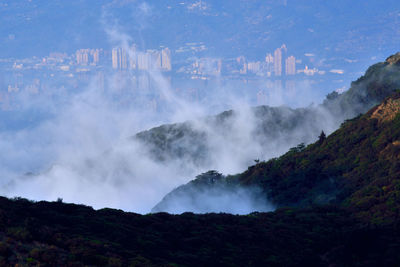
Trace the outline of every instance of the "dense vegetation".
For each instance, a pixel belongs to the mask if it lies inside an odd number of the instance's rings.
[[[380,104],[366,114],[345,122],[339,129],[327,137],[322,133],[318,141],[307,146],[301,144],[291,149],[281,157],[262,162],[250,167],[244,173],[219,179],[219,183],[207,183],[209,190],[223,183],[239,187],[256,186],[262,188],[265,197],[278,207],[288,206],[297,207],[306,207],[314,205],[332,204],[350,207],[361,217],[376,222],[386,222],[397,219],[400,209],[400,91]],[[179,197],[186,193],[189,198],[194,198],[197,192],[206,190],[204,183],[191,182],[174,190],[155,207],[166,207],[174,198]],[[204,178],[200,175],[198,179]]]
[[[25,266],[260,266],[396,266],[400,261],[400,219],[400,92],[396,92],[365,114],[344,122],[338,130],[328,136],[322,132],[315,143],[309,145],[299,144],[280,157],[256,164],[240,174],[226,177],[212,171],[200,176],[194,181],[170,193],[164,201],[174,197],[175,193],[195,192],[188,189],[199,188],[204,191],[214,186],[234,188],[257,186],[261,189],[265,197],[279,207],[274,213],[254,213],[244,216],[225,214],[192,214],[172,215],[165,213],[142,215],[109,209],[95,210],[87,206],[52,202],[33,202],[23,199],[9,199],[0,197],[0,266],[20,265]],[[380,78],[384,68],[393,69],[399,61],[400,54],[379,65],[373,66],[366,74]],[[378,90],[385,82],[370,80],[368,84],[374,84],[356,98],[373,94],[380,98],[394,88]],[[357,92],[355,84],[346,96],[331,95],[329,100],[345,105]],[[395,80],[390,73],[388,78]]]
[[[162,213],[143,216],[118,210],[104,209],[96,211],[89,207],[58,202],[43,202],[33,203],[23,199],[15,200],[0,198],[0,266],[18,265],[26,266],[60,266],[246,266],[326,266],[332,264],[340,266],[388,266],[397,264],[400,259],[398,252],[400,248],[400,229],[396,224],[375,226],[363,224],[347,210],[331,206],[300,210],[285,208],[272,213],[255,213],[244,216],[238,216],[226,214],[212,214],[198,215],[187,213],[178,216]]]
[[[399,112],[400,102],[400,92],[393,96],[364,115],[344,123],[341,128],[325,139],[303,148],[294,148],[284,155],[278,158],[252,166],[238,178],[241,184],[258,184],[264,189],[269,198],[279,206],[307,206],[314,204],[336,203],[351,207],[357,211],[359,215],[369,220],[385,220],[398,218],[400,207],[400,118]],[[379,118],[379,113],[387,113]]]

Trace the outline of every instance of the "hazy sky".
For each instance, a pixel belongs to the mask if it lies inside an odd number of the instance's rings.
[[[129,34],[142,48],[152,48],[165,45],[175,49],[189,42],[204,42],[209,48],[209,52],[215,55],[234,56],[241,54],[256,57],[285,43],[296,53],[309,51],[318,54],[340,56],[375,55],[386,54],[396,49],[400,39],[400,8],[397,0],[379,1],[375,0],[359,1],[336,0],[332,1],[315,0],[311,1],[252,1],[236,0],[222,1],[218,0],[164,1],[114,1],[108,0],[88,1],[2,0],[0,4],[0,57],[14,56],[19,57],[38,55],[43,56],[54,51],[63,51],[71,53],[80,48],[91,47],[111,48],[112,44],[104,31],[105,25],[118,25],[120,30]]]

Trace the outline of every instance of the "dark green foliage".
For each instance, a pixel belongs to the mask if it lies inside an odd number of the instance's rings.
[[[391,220],[398,217],[400,210],[400,192],[397,186],[400,182],[399,162],[400,156],[400,116],[396,116],[392,121],[383,122],[370,118],[375,108],[363,116],[348,121],[338,130],[326,138],[321,135],[318,142],[302,149],[294,148],[284,155],[276,159],[258,164],[248,170],[237,178],[243,185],[257,184],[263,188],[270,200],[279,206],[305,206],[329,203],[343,204],[353,207],[361,217],[376,222]],[[396,99],[400,98],[400,93],[396,93],[391,99]]]
[[[326,137],[325,133],[323,132],[325,131],[321,131],[321,133],[318,138],[318,143],[321,144],[325,141]]]
[[[50,203],[44,202],[32,203],[20,200],[10,200],[0,197],[0,213],[5,216],[0,231],[0,261],[5,265],[36,265],[45,263],[50,266],[106,266],[281,266],[326,266],[331,264],[353,266],[373,266],[379,263],[388,265],[398,262],[399,258],[397,252],[400,247],[400,230],[396,225],[373,227],[364,224],[354,217],[349,210],[331,206],[300,210],[284,208],[272,213],[253,213],[246,216],[237,216],[226,214],[213,214],[197,215],[190,213],[185,213],[179,216],[162,213],[144,216],[110,209],[95,211],[89,207],[54,202]],[[21,236],[8,234],[8,229],[19,228],[29,233],[32,239],[28,240]]]
[[[197,215],[189,212],[178,216],[165,213],[142,215],[110,209],[94,210],[90,207],[56,202],[33,202],[22,198],[10,199],[0,197],[0,266],[335,266],[397,266],[400,261],[400,162],[400,114],[388,121],[380,121],[370,116],[378,109],[374,108],[368,113],[346,121],[339,130],[327,137],[322,132],[317,143],[306,146],[303,142],[280,157],[264,162],[259,162],[241,174],[226,177],[212,170],[199,176],[189,186],[205,189],[216,185],[234,187],[258,186],[263,188],[264,196],[281,208],[269,213],[254,213],[244,216],[224,214],[212,214]],[[365,75],[352,84],[352,88],[345,94],[328,96],[324,106],[330,108],[339,105],[352,114],[359,114],[368,105],[354,105],[358,103],[370,104],[382,99],[398,85],[398,70],[400,58],[398,54],[368,69]],[[167,135],[162,130],[145,133],[142,137],[151,136],[161,147],[181,138],[179,127],[171,125],[167,132],[174,132],[171,140],[166,140]],[[297,127],[282,119],[282,110],[265,108],[267,112],[276,112],[274,119],[280,122],[262,130],[275,132],[280,127]],[[223,120],[231,116],[229,112],[221,115],[219,119]],[[400,99],[399,91],[391,99]],[[309,111],[297,110],[309,115]]]
[[[266,162],[260,162],[250,167],[244,173],[219,180],[219,185],[229,182],[234,190],[239,187],[259,187],[263,190],[265,199],[278,206],[307,207],[315,205],[333,204],[351,207],[359,217],[374,223],[393,221],[400,213],[400,193],[399,189],[400,179],[400,115],[396,116],[393,120],[381,122],[371,117],[377,107],[366,114],[345,122],[340,129],[334,132],[328,138],[322,131],[317,142],[306,147],[303,143],[290,149],[285,155]],[[214,190],[216,184],[204,183],[206,177],[201,177],[175,190],[166,197],[171,198],[181,195],[193,197],[200,191]],[[400,98],[400,92],[396,92],[391,98],[395,101]],[[159,205],[166,204],[168,199],[164,199]]]

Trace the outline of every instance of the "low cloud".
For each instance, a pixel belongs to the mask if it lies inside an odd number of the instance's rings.
[[[55,87],[53,91],[61,93],[57,98],[52,94],[40,93],[37,97],[21,94],[18,100],[26,113],[36,109],[49,114],[36,125],[15,130],[0,132],[1,194],[11,197],[20,196],[36,200],[55,200],[60,197],[66,202],[83,203],[97,208],[112,207],[145,214],[169,192],[178,186],[191,180],[198,174],[214,168],[225,174],[241,172],[254,163],[254,159],[267,159],[278,156],[299,143],[314,141],[322,129],[328,134],[337,127],[338,121],[322,108],[313,106],[316,116],[308,114],[305,109],[294,110],[283,105],[302,108],[312,102],[321,102],[323,97],[314,95],[308,80],[286,91],[280,83],[268,86],[263,104],[278,107],[274,109],[263,107],[256,109],[250,108],[250,101],[233,86],[218,83],[202,102],[189,101],[175,92],[163,73],[153,70],[142,74],[153,84],[151,94],[160,101],[160,110],[146,108],[148,99],[144,88],[139,88],[135,75],[130,73],[103,73],[105,86],[101,89],[95,76],[87,86],[72,94]],[[206,150],[202,164],[197,164],[187,153],[161,161],[154,156],[149,146],[132,137],[136,133],[164,123],[185,122],[192,131],[202,133]],[[257,210],[264,211],[272,208],[266,203],[260,204],[258,189],[242,190],[224,193],[218,192],[204,193],[201,201],[204,205],[196,210],[184,205],[177,206],[170,211],[177,213],[187,210],[244,213]],[[110,14],[105,11],[106,30],[112,43],[122,47],[131,53],[129,45],[133,39],[122,32]],[[178,151],[195,151],[196,145],[190,138],[178,140]],[[230,108],[235,108],[234,114],[224,121],[212,120],[209,116]],[[151,8],[145,4],[138,7],[145,19],[151,12]],[[307,119],[304,123],[297,123],[299,113]],[[140,25],[146,25],[144,18]],[[257,88],[265,85],[255,84]],[[211,206],[212,202],[220,205]]]

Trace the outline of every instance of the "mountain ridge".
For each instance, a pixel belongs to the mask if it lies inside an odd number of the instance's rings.
[[[13,265],[34,266],[40,265],[61,266],[264,266],[396,266],[400,260],[398,252],[400,248],[400,160],[400,92],[397,91],[364,114],[345,121],[339,129],[327,136],[321,133],[318,141],[308,145],[300,144],[281,156],[264,162],[258,161],[244,172],[226,177],[213,170],[200,176],[188,185],[202,186],[205,191],[211,186],[224,184],[231,188],[259,186],[263,194],[278,207],[274,212],[255,212],[242,216],[220,213],[196,214],[189,212],[173,216],[164,212],[142,215],[105,208],[97,211],[88,206],[63,203],[61,198],[55,202],[35,202],[20,198],[12,199],[0,197],[0,265],[7,266]]]
[[[318,141],[307,146],[302,144],[291,149],[282,156],[251,166],[244,172],[236,175],[226,176],[220,183],[232,184],[238,188],[250,186],[257,186],[261,189],[265,198],[277,207],[289,206],[298,207],[332,204],[350,206],[354,208],[361,217],[370,216],[378,220],[394,220],[400,212],[400,199],[396,198],[399,181],[395,178],[400,176],[400,171],[398,162],[400,149],[399,143],[400,137],[400,92],[399,90],[366,113],[346,122],[337,130],[327,137],[321,137]],[[153,208],[153,212],[164,210],[173,211],[168,208],[168,202],[179,202],[179,200],[195,199],[196,193],[196,183],[191,182],[183,187],[178,187],[179,195],[172,191],[158,204]],[[213,188],[215,184],[207,183],[208,188]],[[185,195],[183,188],[189,190]],[[387,117],[382,117],[375,114],[382,114]],[[202,206],[200,202],[196,204]]]
[[[241,158],[243,167],[250,165],[254,159],[265,159],[278,156],[300,143],[312,143],[322,130],[329,134],[338,128],[344,120],[350,119],[363,113],[382,101],[400,87],[400,52],[381,62],[373,65],[366,70],[365,74],[351,84],[350,89],[341,94],[335,92],[329,93],[321,105],[294,109],[283,106],[279,107],[259,106],[246,111],[232,110],[221,113],[217,115],[186,122],[159,126],[136,134],[133,138],[146,146],[149,150],[152,157],[158,161],[173,160],[181,160],[183,165],[193,165],[202,169],[218,169],[216,163],[221,154],[228,153],[234,157],[242,156],[236,152],[235,147],[239,147],[243,152],[250,147],[255,147],[248,156]],[[237,129],[240,125],[242,131],[240,135],[246,135],[247,143],[236,142],[240,137]]]

